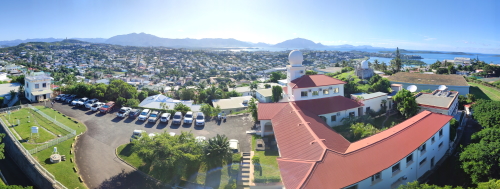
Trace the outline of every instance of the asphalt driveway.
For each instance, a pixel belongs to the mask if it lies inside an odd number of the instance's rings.
[[[107,114],[103,114],[91,111],[84,108],[77,108],[64,103],[56,103],[53,108],[84,123],[88,128],[87,132],[79,137],[75,148],[76,158],[76,162],[85,183],[90,188],[160,188],[155,182],[140,174],[131,167],[119,160],[115,154],[115,149],[122,144],[128,143],[134,129],[141,129],[150,133],[173,132],[179,135],[182,131],[191,132],[196,136],[204,136],[208,138],[214,137],[218,134],[224,134],[230,139],[239,139],[241,152],[250,152],[251,137],[244,132],[251,129],[252,123],[252,119],[250,115],[229,117],[226,122],[207,121],[206,125],[202,127],[198,127],[193,125],[175,125],[157,122],[155,123],[149,123],[130,118],[117,118],[115,114],[117,110]]]

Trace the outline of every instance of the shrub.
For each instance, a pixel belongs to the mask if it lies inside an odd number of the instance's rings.
[[[251,158],[253,164],[256,165],[260,164],[260,157],[256,156],[253,156],[252,159]]]
[[[241,162],[242,156],[241,154],[237,153],[236,153],[232,155],[232,162]]]

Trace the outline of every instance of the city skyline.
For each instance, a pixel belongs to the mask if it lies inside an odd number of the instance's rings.
[[[108,38],[118,35],[142,32],[165,38],[232,38],[253,43],[262,42],[272,44],[295,38],[303,38],[327,45],[369,45],[377,47],[393,48],[398,47],[405,49],[474,52],[496,54],[500,51],[500,34],[498,34],[500,16],[495,10],[500,7],[500,3],[493,1],[371,1],[316,1],[312,3],[305,1],[253,1],[249,2],[235,1],[137,1],[48,1],[40,2],[36,1],[22,2],[3,2],[4,6],[0,7],[0,13],[4,18],[4,27],[0,32],[0,40],[9,40],[39,38]]]

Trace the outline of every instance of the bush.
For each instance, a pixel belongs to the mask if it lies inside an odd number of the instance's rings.
[[[262,176],[258,178],[255,178],[254,181],[256,183],[268,183],[279,182],[281,181],[280,177],[276,176]]]
[[[251,160],[253,161],[251,162],[255,165],[253,166],[260,164],[260,157],[257,156],[253,156]]]
[[[232,162],[241,162],[242,158],[242,155],[238,153],[236,153],[232,155]]]

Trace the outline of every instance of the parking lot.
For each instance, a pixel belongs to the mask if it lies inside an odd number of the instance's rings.
[[[252,119],[250,115],[232,116],[228,116],[227,121],[221,123],[214,120],[206,120],[205,126],[195,126],[192,124],[172,125],[171,120],[167,123],[161,123],[158,121],[154,123],[150,123],[131,118],[120,118],[116,116],[117,108],[107,114],[93,112],[84,108],[69,106],[67,103],[54,103],[54,109],[59,111],[84,123],[88,128],[87,132],[79,137],[75,150],[77,155],[76,160],[81,175],[89,188],[101,188],[114,185],[117,186],[124,184],[123,182],[130,183],[133,185],[127,185],[128,188],[152,187],[153,183],[139,174],[128,174],[128,178],[122,178],[125,173],[130,173],[134,171],[131,167],[118,160],[115,154],[115,149],[119,146],[129,142],[133,131],[137,129],[144,130],[148,133],[152,133],[173,132],[179,134],[183,131],[192,133],[196,136],[204,136],[208,139],[218,134],[225,135],[230,139],[235,139],[239,140],[241,151],[246,152],[250,151],[251,137],[244,132],[250,129],[253,123]]]

